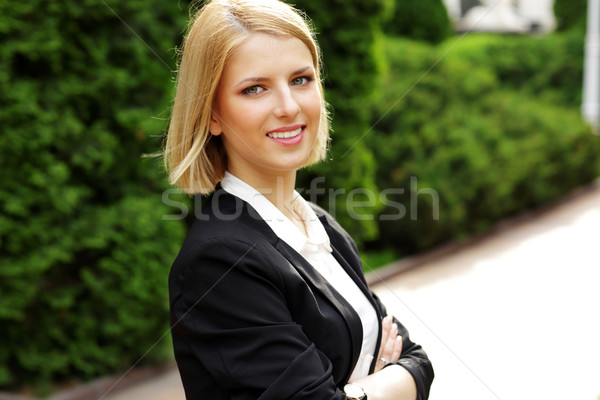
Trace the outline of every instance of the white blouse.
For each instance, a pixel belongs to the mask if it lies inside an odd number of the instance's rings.
[[[305,258],[344,298],[354,309],[360,317],[363,330],[363,338],[360,356],[349,380],[353,380],[368,375],[370,365],[374,356],[379,326],[379,322],[375,311],[368,299],[333,256],[329,238],[321,222],[307,202],[295,190],[292,205],[294,214],[298,215],[304,222],[308,237],[270,201],[255,189],[227,171],[221,183],[224,190],[234,195],[250,204],[277,235],[281,239]]]

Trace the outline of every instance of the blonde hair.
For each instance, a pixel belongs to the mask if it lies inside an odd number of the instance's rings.
[[[225,65],[233,50],[254,33],[298,38],[306,45],[311,53],[321,95],[323,90],[320,74],[321,57],[319,48],[308,20],[290,6],[278,0],[212,0],[204,5],[191,21],[188,32],[184,40],[173,107],[164,152],[164,159],[170,182],[190,194],[208,194],[214,191],[216,184],[223,178],[227,162],[224,147],[220,136],[212,136],[209,129],[216,93]],[[304,166],[311,165],[325,158],[329,137],[329,124],[327,107],[322,94],[320,125],[315,144]]]

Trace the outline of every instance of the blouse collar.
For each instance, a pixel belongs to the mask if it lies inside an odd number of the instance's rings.
[[[302,198],[298,192],[294,190],[292,205],[292,213],[303,220],[308,236],[301,232],[299,228],[263,195],[254,188],[227,171],[221,183],[222,188],[229,193],[243,200],[255,209],[262,219],[266,222],[279,238],[283,240],[298,253],[315,252],[321,249],[331,252],[331,248],[329,238],[321,222],[306,200]]]

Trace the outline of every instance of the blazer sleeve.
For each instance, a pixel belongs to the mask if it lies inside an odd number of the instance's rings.
[[[259,243],[246,242],[231,238],[220,238],[206,241],[180,255],[173,266],[170,280],[172,333],[176,357],[188,398],[203,398],[207,393],[195,393],[196,388],[217,384],[235,400],[256,399],[272,400],[284,398],[300,400],[345,399],[344,395],[337,389],[331,374],[332,364],[311,342],[303,332],[302,327],[293,321],[286,305],[285,284],[276,267],[276,252]]]
[[[399,365],[407,369],[415,381],[418,395],[416,400],[427,400],[429,397],[430,388],[434,378],[434,373],[432,365],[422,346],[411,341],[408,330],[395,316],[394,321],[398,327],[398,334],[402,337],[403,343],[402,352],[399,359],[395,362],[390,363],[386,367],[393,365]],[[374,299],[380,310],[382,316],[387,315],[387,310],[376,294],[372,293]]]

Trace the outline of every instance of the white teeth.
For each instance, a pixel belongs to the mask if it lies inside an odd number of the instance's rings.
[[[302,131],[302,127],[292,131],[282,132],[275,132],[269,133],[266,135],[272,138],[285,139],[292,138],[298,135]]]

